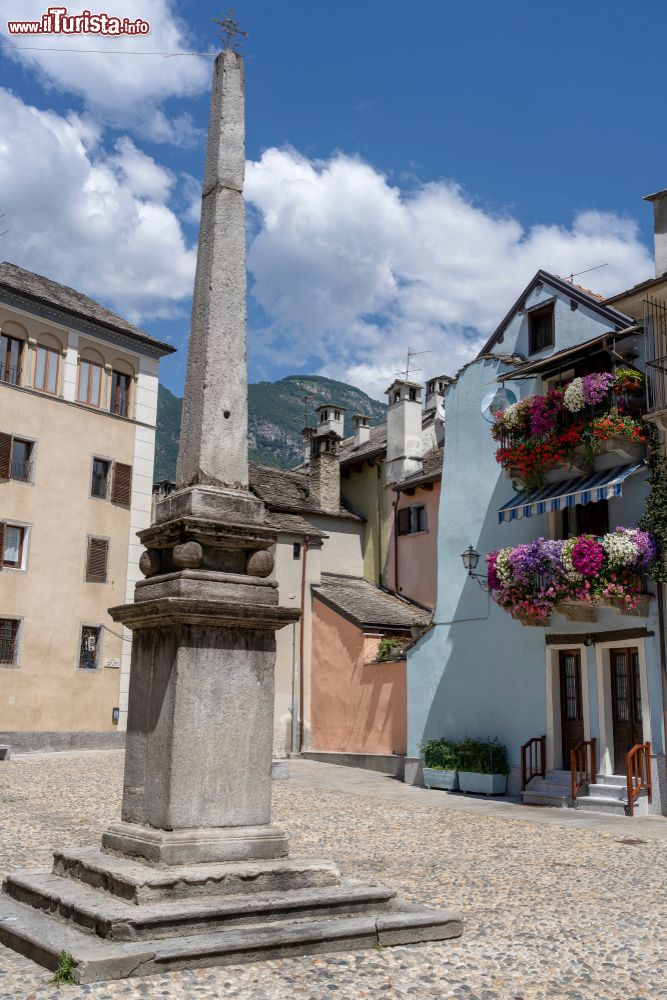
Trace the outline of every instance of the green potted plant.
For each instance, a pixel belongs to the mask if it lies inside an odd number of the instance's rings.
[[[458,746],[459,768],[459,786],[461,791],[490,795],[505,794],[507,790],[507,776],[509,771],[506,747],[495,739],[480,740],[467,738]]]
[[[458,789],[459,785],[457,772],[459,763],[457,746],[442,739],[428,741],[419,747],[424,756],[424,764],[423,773],[425,786],[430,789],[432,788],[453,791]]]
[[[627,393],[635,394],[642,391],[644,382],[644,374],[637,370],[626,367],[622,367],[615,370],[613,387],[615,394],[620,395]]]

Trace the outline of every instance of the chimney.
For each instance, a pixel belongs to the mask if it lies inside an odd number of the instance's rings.
[[[356,413],[351,417],[355,428],[354,442],[356,448],[368,442],[370,437],[370,432],[369,419],[368,415],[360,413]]]
[[[398,482],[422,469],[422,419],[421,384],[399,379],[394,381],[386,391],[388,399],[387,422],[387,456],[386,479],[388,484]]]
[[[317,434],[321,435],[333,433],[342,439],[344,435],[344,415],[346,408],[333,404],[320,404],[315,409],[318,415]]]
[[[454,380],[446,375],[442,375],[429,380],[426,384],[425,412],[436,411],[444,401],[444,396],[446,388]]]
[[[321,510],[338,512],[340,508],[340,436],[334,432],[330,431],[314,435],[311,440],[310,469],[310,496]]]
[[[645,197],[644,200],[652,202],[654,217],[654,252],[656,277],[660,277],[667,272],[667,188]]]
[[[302,436],[304,440],[304,464],[308,465],[310,461],[311,451],[311,442],[316,434],[316,429],[308,426],[305,426],[302,431]]]

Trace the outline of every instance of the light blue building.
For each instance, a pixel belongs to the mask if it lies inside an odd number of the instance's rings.
[[[549,474],[546,495],[528,492],[517,507],[515,490],[494,456],[499,443],[492,438],[488,401],[522,399],[583,375],[627,365],[644,369],[644,333],[634,320],[578,286],[540,270],[525,289],[475,361],[463,368],[446,392],[446,432],[438,540],[438,597],[433,626],[412,649],[408,662],[408,756],[416,761],[421,743],[432,738],[496,737],[507,746],[510,764],[509,791],[517,795],[521,786],[521,746],[544,735],[546,781],[536,777],[530,784],[534,801],[561,802],[569,798],[571,751],[592,755],[595,739],[594,786],[579,789],[578,805],[622,812],[627,748],[651,742],[652,802],[649,808],[644,792],[636,802],[637,811],[666,812],[663,680],[657,586],[650,578],[635,610],[619,610],[608,601],[596,606],[559,606],[545,627],[523,624],[500,606],[464,567],[461,554],[471,545],[480,555],[477,572],[485,575],[485,554],[544,536],[553,539],[585,534],[603,535],[621,527],[633,528],[644,511],[648,474],[642,455],[611,446],[586,473],[563,466]]]

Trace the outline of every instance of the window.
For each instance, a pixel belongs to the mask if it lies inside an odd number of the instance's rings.
[[[328,420],[328,412],[327,410],[323,410],[321,411],[320,412],[320,422],[324,422]]]
[[[0,382],[16,385],[20,385],[23,344],[22,341],[4,334],[0,334]]]
[[[111,498],[112,502],[129,507],[131,502],[132,480],[132,466],[117,462],[113,463],[113,477],[111,493]]]
[[[27,483],[32,482],[32,466],[33,442],[13,437],[12,442],[11,463],[10,478],[16,480]]]
[[[398,511],[398,535],[412,534],[428,530],[427,529],[426,507],[423,505],[409,507],[403,508]]]
[[[89,537],[87,544],[86,567],[86,582],[106,583],[107,579],[107,563],[109,544],[108,539],[93,537]]]
[[[577,505],[573,508],[564,509],[562,516],[562,537],[566,539],[583,534],[590,534],[596,536],[601,536],[608,533],[609,527],[608,500],[604,500],[583,505]]]
[[[19,620],[8,618],[0,618],[0,663],[5,664],[16,664],[18,661],[18,654]]]
[[[127,374],[113,370],[111,382],[111,393],[110,412],[123,417],[127,417],[129,413],[129,398],[130,392],[131,376]]]
[[[301,543],[295,542],[293,545],[293,559],[298,560],[300,559],[301,551]]]
[[[34,443],[28,440],[17,438],[5,433],[0,433],[0,480],[6,480],[10,479],[25,482],[33,482],[33,459]]]
[[[103,369],[101,365],[91,361],[82,359],[80,363],[79,378],[78,401],[96,407],[100,407],[100,396],[102,376]]]
[[[337,421],[341,419],[341,413],[339,410],[335,410],[334,412],[335,418]]]
[[[529,354],[537,353],[554,344],[554,306],[551,302],[548,306],[529,312],[528,316],[529,322]]]
[[[58,386],[58,375],[59,351],[53,348],[37,344],[35,362],[34,388],[44,392],[56,394]]]
[[[111,468],[111,462],[98,458],[93,458],[91,481],[91,488],[90,492],[91,496],[106,499],[108,495],[109,476]]]
[[[417,399],[417,393],[415,388],[411,387],[410,389],[409,387],[409,400],[412,401],[416,401]]]
[[[82,669],[98,669],[101,649],[101,626],[89,626],[83,625],[81,631],[78,666]]]
[[[24,557],[26,549],[27,526],[7,523],[0,523],[0,568],[24,569]]]

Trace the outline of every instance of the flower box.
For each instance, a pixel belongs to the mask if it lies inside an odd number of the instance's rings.
[[[459,787],[462,792],[469,792],[478,794],[495,795],[506,794],[507,788],[507,774],[488,774],[476,772],[459,771]]]
[[[598,621],[597,610],[597,606],[588,601],[567,600],[556,603],[554,607],[555,611],[571,621],[577,622],[594,623]]]
[[[643,459],[646,453],[646,444],[636,442],[626,437],[619,436],[600,442],[599,453],[594,460],[595,471],[604,471],[620,464],[627,464],[639,462]]]
[[[455,791],[459,789],[459,784],[458,771],[454,770],[446,770],[439,768],[434,768],[424,767],[423,772],[424,784],[427,789],[438,789],[448,791]]]
[[[636,599],[637,602],[635,607],[629,606],[625,600],[621,597],[611,597],[603,598],[603,603],[611,607],[620,614],[629,616],[647,618],[649,613],[649,607],[650,595],[638,595]]]

